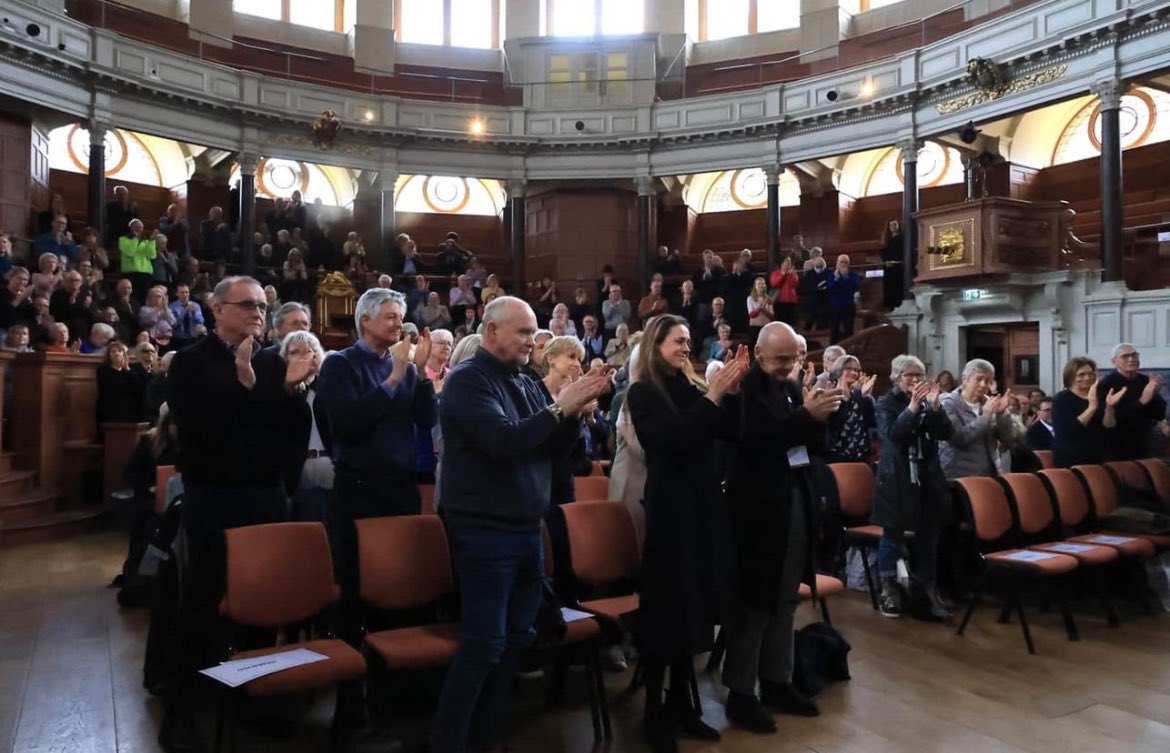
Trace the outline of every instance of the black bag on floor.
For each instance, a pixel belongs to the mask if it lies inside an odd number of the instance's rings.
[[[792,683],[797,690],[809,697],[815,697],[830,683],[849,680],[848,656],[851,646],[835,628],[818,621],[795,632],[794,643],[795,662]]]

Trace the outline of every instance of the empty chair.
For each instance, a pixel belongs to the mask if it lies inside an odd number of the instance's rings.
[[[592,475],[583,477],[579,476],[574,477],[575,502],[587,501],[607,501],[609,497],[609,478],[603,475]]]
[[[845,548],[856,545],[861,551],[867,587],[873,609],[878,609],[877,596],[873,587],[874,577],[869,564],[869,550],[876,550],[883,533],[881,526],[869,524],[869,520],[876,484],[872,468],[867,463],[832,463],[829,467],[836,483],[840,508],[843,519],[842,546],[839,561],[844,558]]]
[[[826,600],[831,597],[839,595],[845,591],[845,584],[839,579],[832,576],[817,573],[816,577],[816,594],[821,610],[824,622],[828,625],[832,624]],[[804,583],[800,583],[798,590],[798,594],[801,601],[811,601],[813,596],[811,587]]]
[[[338,599],[339,591],[334,582],[332,560],[325,530],[321,523],[278,523],[229,529],[225,532],[227,553],[226,588],[220,611],[230,624],[259,628],[280,628],[309,623]],[[275,647],[234,653],[233,659],[254,658],[296,649],[305,649],[326,656],[325,660],[303,665],[259,678],[243,685],[239,690],[249,695],[264,696],[303,692],[331,686],[339,687],[334,718],[334,738],[362,714],[360,678],[366,673],[366,663],[359,652],[341,640],[326,637],[288,643]],[[217,732],[217,750],[220,746],[225,712],[229,723],[229,733],[234,739],[234,704],[224,703]]]
[[[1045,485],[1056,502],[1060,521],[1067,531],[1077,534],[1071,537],[1070,541],[1077,541],[1094,531],[1091,504],[1086,485],[1080,476],[1070,469],[1051,469],[1039,472],[1037,476]],[[1122,557],[1139,558],[1153,555],[1156,551],[1153,543],[1147,540],[1134,537],[1124,537],[1123,541],[1110,542],[1102,545],[1110,546],[1117,550]]]
[[[1137,461],[1114,461],[1104,463],[1104,467],[1113,475],[1119,485],[1140,492],[1150,492],[1154,489],[1149,475]]]
[[[1032,450],[1033,453],[1040,463],[1041,469],[1052,469],[1056,467],[1055,465],[1054,454],[1052,450]]]
[[[1148,458],[1136,461],[1148,475],[1153,491],[1167,509],[1170,510],[1170,466],[1160,459]]]
[[[629,513],[624,504],[616,502],[583,501],[560,506],[565,518],[569,543],[570,567],[575,578],[585,586],[601,586],[633,580],[638,576],[639,556],[636,534]],[[639,595],[633,594],[584,601],[579,604],[580,608],[613,623],[620,623],[623,616],[638,611]]]
[[[420,484],[419,487],[421,506],[420,510],[422,514],[435,514],[436,510],[434,505],[435,491],[435,484]]]
[[[1079,465],[1072,469],[1081,479],[1089,495],[1092,507],[1092,530],[1099,532],[1092,536],[1078,537],[1077,540],[1085,540],[1094,543],[1109,543],[1099,537],[1119,542],[1123,539],[1144,539],[1153,544],[1157,552],[1170,550],[1170,535],[1113,531],[1107,530],[1107,519],[1116,511],[1120,504],[1119,472],[1099,465]]]
[[[993,477],[969,477],[957,479],[953,484],[963,512],[974,533],[984,568],[974,596],[958,628],[957,634],[962,636],[980,600],[981,588],[991,574],[1004,574],[1009,590],[1002,611],[1005,617],[1013,610],[1017,612],[1021,628],[1029,653],[1034,655],[1035,649],[1023,608],[1023,597],[1028,580],[1042,582],[1058,579],[1076,570],[1079,564],[1075,558],[1060,553],[1031,551],[1012,546],[1016,535],[1012,512],[1003,486]],[[1061,609],[1070,640],[1076,640],[1076,629],[1065,598],[1060,598]]]

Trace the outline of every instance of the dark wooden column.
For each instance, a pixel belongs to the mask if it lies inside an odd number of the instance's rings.
[[[525,245],[526,223],[526,183],[522,180],[516,180],[507,182],[508,200],[508,205],[510,216],[510,246],[512,262],[512,279],[511,289],[516,296],[522,297],[525,289]]]
[[[1121,252],[1124,215],[1122,199],[1123,191],[1123,165],[1119,117],[1122,97],[1126,88],[1119,81],[1109,80],[1098,84],[1093,88],[1100,102],[1101,148],[1099,172],[1101,208],[1100,217],[1101,225],[1100,232],[1104,281],[1121,281],[1123,277]]]
[[[763,168],[767,178],[766,243],[768,270],[778,269],[780,263],[780,248],[781,215],[779,199],[779,182],[784,169],[782,165],[770,165]]]
[[[903,158],[903,200],[902,219],[903,241],[902,267],[904,299],[912,298],[910,290],[914,282],[914,270],[916,263],[918,250],[917,233],[917,224],[914,216],[918,210],[917,159],[920,144],[914,140],[900,145]]]
[[[237,159],[240,169],[240,181],[238,217],[238,239],[241,258],[241,266],[243,274],[250,275],[255,273],[255,263],[256,249],[254,244],[255,222],[255,196],[256,190],[255,175],[258,159],[254,153],[240,153]]]
[[[106,201],[105,158],[105,138],[107,131],[105,124],[91,121],[89,125],[90,140],[88,182],[87,188],[88,224],[97,230],[99,239],[106,239],[105,205]],[[119,234],[125,233],[126,228],[120,228]]]
[[[636,208],[637,214],[638,262],[638,275],[641,294],[648,292],[654,253],[654,230],[656,210],[656,195],[653,177],[644,176],[634,179],[637,190]]]
[[[395,188],[398,177],[397,172],[387,168],[383,168],[378,178],[380,185],[380,237],[382,256],[382,263],[388,271],[396,269],[397,258],[395,242],[397,234],[395,212]]]

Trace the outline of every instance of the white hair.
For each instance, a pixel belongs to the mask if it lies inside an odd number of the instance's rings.
[[[638,381],[639,371],[640,370],[639,361],[641,343],[637,343],[631,349],[627,361],[627,371],[630,384]]]
[[[961,373],[960,381],[965,381],[970,377],[977,373],[985,373],[992,377],[995,377],[995,366],[986,360],[977,358],[968,361],[965,365]]]
[[[299,330],[291,332],[282,339],[280,346],[280,355],[282,359],[287,361],[289,351],[293,344],[300,342],[305,344],[316,354],[319,364],[325,360],[325,352],[318,338],[312,332]]]
[[[725,367],[725,363],[717,360],[712,360],[707,363],[705,374],[705,380],[710,381],[714,374]]]
[[[893,382],[899,379],[904,371],[911,366],[917,366],[925,376],[926,370],[922,361],[914,355],[903,354],[892,358],[890,378]]]
[[[465,360],[473,356],[482,346],[482,336],[478,334],[472,334],[461,339],[454,349],[449,360],[449,366],[453,367]]]
[[[1136,351],[1136,348],[1132,344],[1123,342],[1118,344],[1112,349],[1111,356],[1111,360],[1117,358],[1123,351],[1127,349]]]
[[[838,345],[830,345],[824,350],[823,357],[824,361],[833,364],[848,352],[842,347]]]
[[[225,303],[232,287],[238,284],[250,284],[260,286],[260,283],[255,279],[249,276],[229,276],[220,281],[213,290],[212,295],[213,302],[221,304]]]
[[[113,327],[108,324],[99,322],[92,325],[90,332],[91,339],[94,335],[103,334],[110,339],[114,338],[116,333]]]
[[[362,318],[372,318],[378,315],[383,305],[389,302],[397,304],[402,314],[406,312],[405,298],[400,292],[385,288],[374,287],[368,290],[359,298],[355,306],[354,315],[357,335],[360,339],[363,333]]]
[[[450,345],[454,343],[454,337],[451,331],[444,329],[437,329],[431,332],[431,337],[432,343],[444,343]]]
[[[861,365],[857,357],[850,355],[843,355],[832,362],[830,369],[830,377],[834,380],[839,380],[845,369],[850,365],[860,369]]]

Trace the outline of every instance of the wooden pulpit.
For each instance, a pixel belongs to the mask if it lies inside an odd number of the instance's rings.
[[[1002,197],[989,197],[920,211],[915,216],[918,226],[918,272],[916,280],[922,282],[987,275],[1051,271],[1065,266],[1062,252],[1066,231],[1064,217],[1067,201],[1032,202]]]
[[[326,349],[335,349],[349,345],[352,341],[354,330],[354,315],[356,300],[356,291],[351,281],[342,272],[331,272],[318,283],[316,294],[314,317],[314,328]]]

